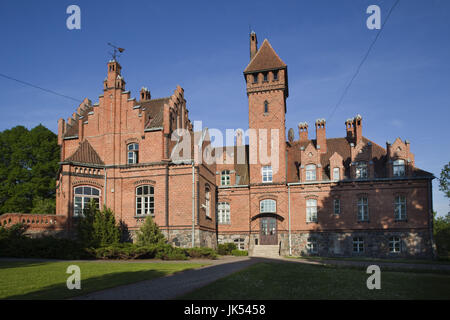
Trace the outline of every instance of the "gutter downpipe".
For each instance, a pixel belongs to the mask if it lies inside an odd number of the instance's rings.
[[[193,159],[192,162],[192,248],[196,247],[195,246],[195,203],[195,163]]]

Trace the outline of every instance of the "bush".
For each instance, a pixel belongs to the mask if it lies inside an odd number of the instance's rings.
[[[193,248],[185,249],[185,250],[190,258],[200,258],[215,259],[217,258],[217,254],[215,250],[211,248],[200,247],[197,247]]]
[[[231,255],[233,250],[236,250],[237,248],[237,246],[233,243],[226,243],[222,244],[219,244],[218,246],[218,250],[217,250],[219,255]]]
[[[87,247],[92,247],[96,248],[111,245],[118,244],[120,240],[120,228],[116,223],[113,211],[105,207],[100,211],[97,207],[97,205],[92,199],[87,208],[83,210],[83,217],[79,217],[78,227],[78,235],[81,242]]]
[[[244,250],[242,250],[234,249],[236,250],[232,250],[231,254],[234,256],[248,256],[248,251]]]
[[[149,245],[158,244],[162,244],[166,242],[165,238],[157,225],[153,220],[151,216],[148,216],[138,232],[137,233],[137,244],[142,246]]]

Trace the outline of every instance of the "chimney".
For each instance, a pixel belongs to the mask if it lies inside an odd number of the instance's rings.
[[[106,87],[109,88],[115,88],[117,83],[118,85],[120,81],[116,82],[118,80],[123,78],[120,77],[121,73],[121,67],[119,63],[115,60],[110,60],[107,65],[108,67],[108,71],[106,81]]]
[[[308,123],[306,122],[301,122],[298,124],[299,134],[299,142],[303,142],[308,141]]]
[[[250,61],[255,56],[258,50],[258,46],[256,33],[253,30],[250,34]]]
[[[353,123],[354,119],[352,118],[348,118],[345,123],[346,127],[346,137],[349,139],[353,139],[354,135],[353,134],[354,130],[353,127]]]
[[[145,87],[142,87],[140,91],[140,101],[144,101],[149,100],[151,99],[151,95],[149,89]]]
[[[357,144],[361,141],[362,137],[362,116],[358,114],[354,119],[354,130],[355,144]]]
[[[316,131],[316,143],[320,153],[326,153],[327,151],[327,146],[326,135],[325,126],[326,122],[325,119],[317,119],[315,123]]]

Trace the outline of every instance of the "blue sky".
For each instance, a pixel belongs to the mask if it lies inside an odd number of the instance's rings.
[[[382,146],[398,137],[410,140],[417,166],[438,176],[442,167],[450,160],[449,130],[450,108],[450,0],[401,0],[341,105],[330,119],[332,110],[377,32],[366,27],[366,8],[373,4],[380,5],[382,22],[395,0],[261,1],[42,1],[1,0],[0,5],[0,72],[7,75],[80,99],[87,97],[94,102],[98,101],[109,58],[107,42],[112,42],[127,49],[120,60],[127,87],[135,97],[142,86],[147,86],[154,97],[170,96],[177,84],[184,88],[191,120],[203,120],[204,126],[221,129],[248,127],[247,100],[242,72],[249,61],[249,25],[256,31],[260,45],[266,37],[288,67],[290,96],[287,101],[287,128],[293,127],[298,135],[297,123],[304,120],[312,124],[318,117],[327,119],[327,137],[345,136],[344,120],[359,113],[363,116],[363,134]],[[20,124],[31,128],[41,123],[56,132],[58,118],[68,118],[76,109],[77,103],[0,77],[0,131]],[[81,30],[67,30],[66,25],[66,9],[71,3],[81,7]],[[449,211],[449,202],[438,189],[436,180],[434,186],[434,208],[442,215]]]

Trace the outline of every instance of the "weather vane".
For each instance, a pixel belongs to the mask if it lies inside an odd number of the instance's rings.
[[[122,48],[121,48],[114,45],[110,43],[106,43],[113,48],[113,52],[107,52],[112,55],[113,60],[116,60],[116,57],[120,57],[120,55],[118,55],[118,52],[121,53],[126,49]]]

